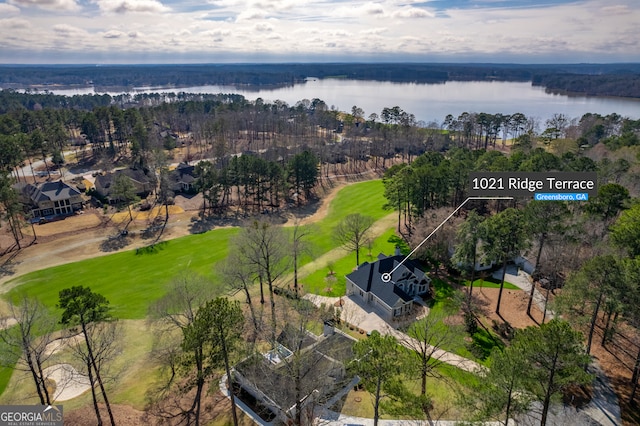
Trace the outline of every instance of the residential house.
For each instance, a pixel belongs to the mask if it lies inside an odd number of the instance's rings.
[[[195,187],[194,187],[196,179],[195,170],[195,166],[190,165],[186,163],[180,163],[171,173],[171,182],[172,190],[177,193],[195,193]]]
[[[135,189],[136,195],[143,198],[147,196],[153,189],[152,181],[143,170],[134,168],[118,169],[114,172],[96,176],[95,183],[95,188],[99,195],[111,202],[117,201],[111,197],[111,189],[116,177],[121,174],[127,176],[131,181]]]
[[[371,263],[365,262],[354,271],[346,276],[346,294],[374,307],[383,319],[390,322],[395,318],[410,314],[414,299],[430,294],[431,279],[421,270],[416,262],[401,255],[397,250],[395,255],[391,256],[380,254],[377,261]],[[382,281],[382,275],[393,271],[390,282]]]
[[[83,199],[80,191],[65,183],[60,181],[46,182],[37,185],[29,184],[22,186],[23,201],[28,205],[33,219],[47,217],[62,216],[69,215],[83,208]]]
[[[334,329],[331,325],[326,323],[323,336],[317,336],[304,330],[303,336],[289,324],[277,339],[276,347],[265,354],[257,354],[247,358],[235,366],[233,376],[235,382],[247,393],[260,403],[255,405],[262,408],[262,418],[276,418],[285,424],[290,424],[296,413],[296,400],[303,400],[301,406],[303,418],[310,418],[316,405],[324,403],[346,388],[350,388],[358,381],[347,374],[345,365],[353,356],[352,349],[355,339]],[[298,378],[299,391],[296,395],[296,374]]]

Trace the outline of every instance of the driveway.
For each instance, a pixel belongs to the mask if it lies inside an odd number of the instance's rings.
[[[327,306],[334,306],[341,298],[342,302],[341,319],[362,329],[368,332],[376,330],[384,335],[391,335],[395,337],[399,343],[412,350],[420,344],[416,340],[404,333],[393,328],[377,314],[374,308],[355,299],[347,296],[341,297],[330,297],[306,294],[304,297],[309,300],[317,306],[324,304]],[[466,371],[474,372],[485,368],[473,361],[450,352],[439,349],[433,351],[432,357],[438,360]]]

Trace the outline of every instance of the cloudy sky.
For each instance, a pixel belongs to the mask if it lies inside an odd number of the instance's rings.
[[[0,63],[162,63],[383,61],[500,62],[539,63],[544,62],[640,62],[640,0],[382,0],[378,1],[320,0],[0,0]]]

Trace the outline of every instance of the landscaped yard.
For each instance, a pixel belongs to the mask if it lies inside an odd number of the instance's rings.
[[[332,274],[330,274],[329,265],[325,264],[309,275],[301,277],[301,282],[304,286],[305,291],[309,293],[320,294],[330,296],[340,296],[345,294],[346,286],[346,282],[345,275],[349,274],[356,266],[356,260],[355,252],[350,252],[344,251],[344,256],[337,260],[331,263]],[[395,244],[388,241],[391,236],[395,234],[394,229],[389,229],[383,234],[375,239],[372,244],[371,249],[365,248],[361,251],[360,258],[360,262],[369,262],[377,260],[377,256],[380,252],[388,255],[392,254],[395,248]]]
[[[477,362],[484,365],[489,365],[490,361],[489,355],[494,347],[505,347],[498,336],[480,327],[473,335],[468,337],[462,319],[458,321],[454,320],[447,323],[439,322],[433,325],[434,329],[433,334],[439,336],[446,333],[448,337],[444,339],[441,348]],[[430,316],[441,318],[458,315],[462,295],[446,282],[440,279],[433,279],[434,298],[430,302]],[[406,332],[410,335],[415,336],[414,328],[424,327],[423,323],[430,320],[425,318],[411,325]],[[475,346],[472,353],[471,346]]]
[[[431,377],[427,378],[427,393],[431,396],[433,404],[431,414],[434,418],[443,419],[462,419],[465,413],[464,409],[458,402],[459,395],[472,385],[477,379],[474,375],[448,365],[441,365],[437,370],[438,378]],[[374,414],[373,404],[374,400],[373,395],[365,390],[352,390],[332,408],[346,415],[359,417],[372,418]],[[417,375],[406,374],[402,380],[416,396],[420,391],[420,381]],[[381,419],[396,419],[403,416],[381,414]]]

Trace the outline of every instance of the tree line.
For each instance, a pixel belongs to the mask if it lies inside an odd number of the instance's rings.
[[[146,65],[64,66],[29,66],[13,65],[0,67],[0,85],[7,88],[22,88],[32,86],[46,87],[50,85],[81,86],[95,86],[99,88],[127,88],[151,86],[182,87],[200,85],[282,86],[303,83],[306,78],[341,78],[398,82],[441,83],[449,81],[532,81],[536,84],[547,86],[552,90],[572,91],[594,95],[639,97],[635,89],[624,91],[624,83],[630,80],[635,82],[640,69],[636,64],[550,64],[540,65],[484,64],[372,63],[365,64],[333,63],[310,63],[306,64],[218,64]]]

